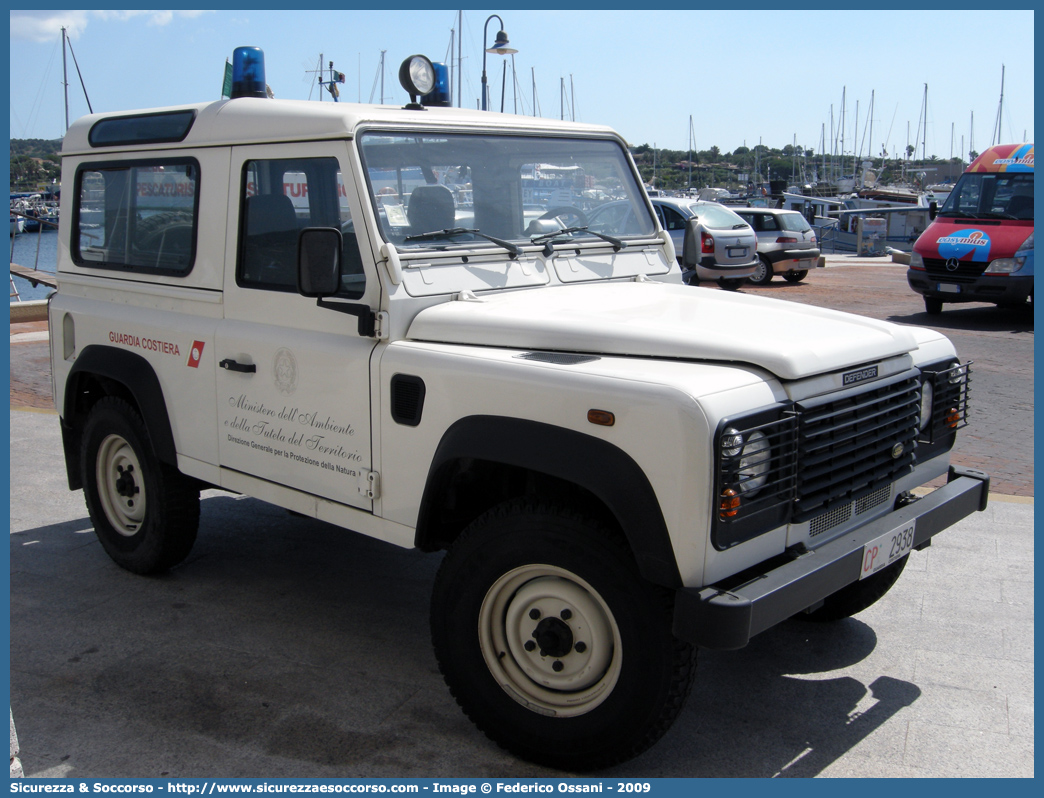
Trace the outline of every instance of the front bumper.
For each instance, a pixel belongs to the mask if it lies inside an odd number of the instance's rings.
[[[908,269],[907,276],[909,286],[914,291],[925,296],[939,299],[946,303],[979,302],[1001,304],[1023,304],[1033,291],[1033,275],[982,274],[972,282],[961,282],[930,274],[923,270]]]
[[[741,585],[728,588],[712,585],[701,588],[681,588],[676,595],[673,626],[675,636],[706,648],[726,650],[742,648],[755,635],[816,604],[859,578],[865,544],[890,531],[916,520],[914,548],[923,547],[935,535],[974,512],[984,510],[988,502],[989,476],[980,471],[951,466],[947,484],[917,501],[900,508],[813,550],[801,554],[785,564],[758,574]]]

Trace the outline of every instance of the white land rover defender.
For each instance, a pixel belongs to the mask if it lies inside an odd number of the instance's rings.
[[[987,502],[987,475],[949,467],[949,453],[966,418],[970,372],[940,333],[764,298],[685,286],[670,238],[659,226],[623,139],[605,127],[423,105],[412,100],[432,90],[430,61],[413,56],[401,73],[412,101],[402,107],[266,99],[256,55],[236,53],[239,74],[233,100],[82,118],[64,136],[58,288],[49,305],[54,390],[71,489],[82,489],[99,541],[119,566],[144,575],[184,561],[198,533],[201,487],[239,492],[404,547],[446,552],[434,586],[430,622],[435,651],[448,686],[468,716],[497,743],[529,760],[570,769],[596,769],[635,756],[659,739],[680,711],[694,678],[695,646],[732,650],[791,615],[829,621],[857,613],[887,593],[912,551]],[[600,202],[622,200],[630,207],[626,229],[587,226],[587,213]],[[947,484],[917,499],[911,490],[947,473]],[[700,257],[690,235],[684,258]]]

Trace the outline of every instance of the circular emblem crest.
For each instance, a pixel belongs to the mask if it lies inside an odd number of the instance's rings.
[[[891,450],[891,455],[893,459],[899,459],[902,455],[905,449],[903,442],[899,442],[894,445]]]
[[[945,263],[946,269],[951,272],[957,271],[960,265],[959,259],[951,257],[952,258],[947,259]]]
[[[273,371],[275,386],[283,394],[291,394],[296,391],[298,379],[298,370],[295,357],[288,348],[280,348],[275,353],[273,365]]]

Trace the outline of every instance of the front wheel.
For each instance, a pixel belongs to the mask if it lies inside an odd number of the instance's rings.
[[[691,646],[675,639],[671,633],[672,594],[641,579],[626,543],[617,532],[596,521],[557,507],[516,500],[495,508],[471,523],[446,556],[435,581],[430,620],[436,656],[449,688],[467,715],[495,742],[527,760],[557,768],[583,770],[603,768],[639,755],[667,731],[682,707],[694,679],[695,653]]]
[[[122,399],[107,396],[98,402],[91,411],[84,427],[81,451],[81,471],[87,508],[100,543],[114,561],[127,570],[142,574],[165,570],[182,561],[192,548],[197,534],[199,518],[199,492],[194,483],[171,466],[159,461],[153,451],[147,429],[136,409]]]

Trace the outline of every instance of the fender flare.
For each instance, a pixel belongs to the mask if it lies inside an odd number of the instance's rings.
[[[126,389],[141,413],[150,437],[154,451],[160,461],[176,467],[177,459],[175,444],[164,397],[158,378],[151,364],[139,354],[108,346],[91,345],[84,348],[71,368],[66,384],[62,407],[63,438],[72,438],[64,432],[81,426],[81,413],[76,402],[82,379],[87,375],[102,377],[117,383]],[[67,440],[66,451],[68,465],[70,450]]]
[[[668,530],[654,490],[643,470],[624,450],[601,439],[568,429],[533,421],[499,416],[471,416],[459,420],[448,428],[438,446],[430,466],[421,505],[416,534],[417,544],[421,549],[429,533],[428,521],[436,503],[452,475],[452,464],[463,458],[483,460],[543,473],[580,486],[598,498],[616,518],[626,536],[643,577],[654,583],[673,588],[682,586]]]

